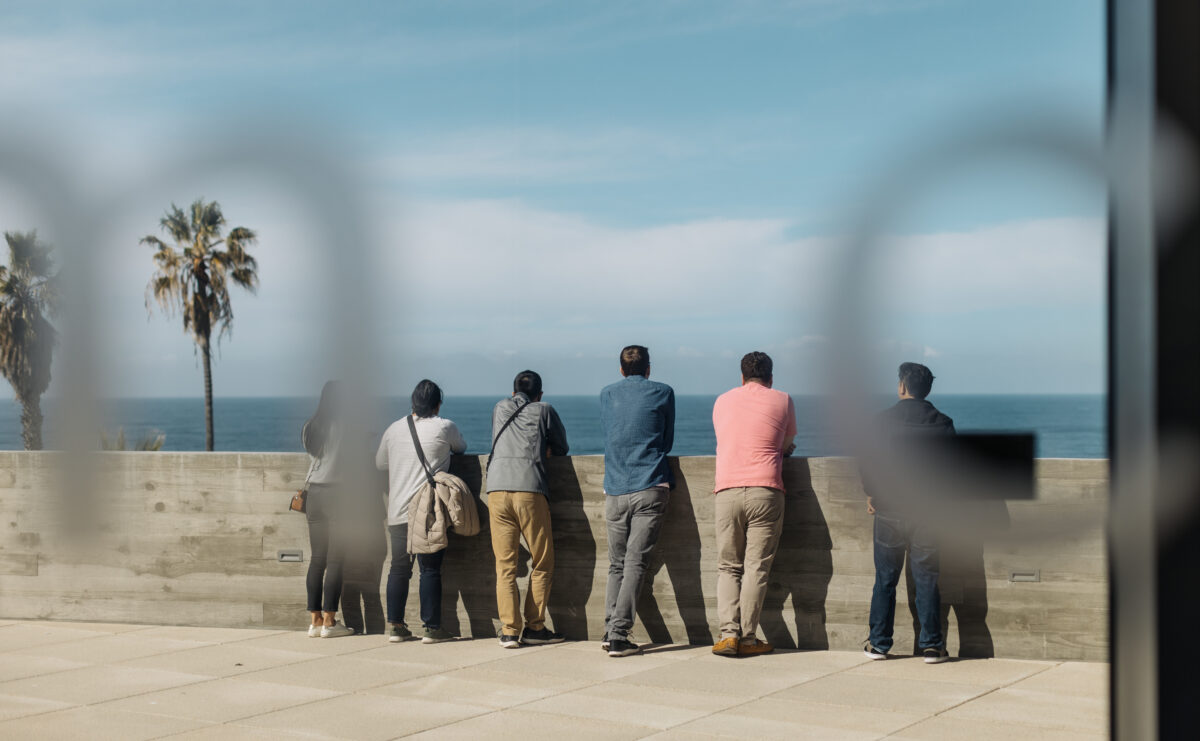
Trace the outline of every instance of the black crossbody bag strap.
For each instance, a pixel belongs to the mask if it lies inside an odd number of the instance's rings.
[[[416,451],[418,457],[423,468],[430,486],[436,488],[436,485],[433,473],[428,463],[419,440],[414,421],[413,416],[409,414],[407,421]]]
[[[489,470],[494,456],[497,442],[504,432],[526,406],[532,403],[528,401],[519,406],[507,420],[497,433],[493,440],[485,471]]]

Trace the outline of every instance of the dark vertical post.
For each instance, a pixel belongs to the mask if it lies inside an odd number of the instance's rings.
[[[1108,0],[1108,139],[1113,177],[1109,209],[1109,430],[1112,490],[1109,547],[1110,580],[1111,714],[1112,737],[1125,741],[1157,739],[1158,655],[1160,644],[1156,638],[1157,587],[1155,559],[1156,450],[1155,391],[1157,356],[1155,348],[1155,265],[1152,172],[1154,136],[1154,68],[1153,5],[1143,0]]]
[[[1200,205],[1192,195],[1183,224],[1159,226],[1155,238],[1158,254],[1157,289],[1157,422],[1160,444],[1165,451],[1191,446],[1193,455],[1200,455]],[[1190,648],[1200,627],[1200,510],[1200,486],[1196,481],[1164,480],[1163,488],[1193,506],[1173,507],[1158,533],[1157,629],[1158,643],[1159,732],[1161,738],[1196,738],[1196,705],[1200,698],[1200,672],[1196,671]],[[1154,28],[1155,92],[1160,121],[1178,128],[1193,145],[1200,141],[1200,5],[1193,0],[1157,0]]]

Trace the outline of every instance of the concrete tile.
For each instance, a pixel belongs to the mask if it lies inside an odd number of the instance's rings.
[[[23,655],[8,653],[0,660],[0,683],[22,678],[43,675],[86,666],[86,663],[50,657]]]
[[[424,700],[417,702],[398,702],[395,698],[369,694],[352,694],[306,704],[278,712],[261,715],[244,721],[241,725],[252,727],[316,733],[334,738],[355,739],[365,741],[383,741],[429,729],[438,728],[449,723],[490,712],[490,708],[465,703]]]
[[[6,720],[73,707],[72,703],[56,701],[33,697],[16,695],[0,694],[0,720]]]
[[[242,681],[235,679],[217,679],[202,683],[141,695],[111,702],[104,706],[112,709],[161,715],[213,723],[226,722],[335,697],[339,692],[260,682]]]
[[[288,664],[293,664],[314,660],[314,654],[257,647],[244,641],[230,644],[215,644],[187,650],[151,656],[124,662],[120,665],[132,667],[172,670],[214,677],[232,676]]]
[[[423,644],[419,641],[407,641],[397,644],[387,643],[383,636],[367,636],[364,640],[370,639],[378,645],[355,655],[360,658],[389,661],[400,661],[406,663],[423,663],[444,667],[462,667],[476,665],[503,659],[514,651],[500,648],[497,641],[492,639],[464,639],[436,644]],[[545,649],[520,649],[523,650],[547,650]]]
[[[101,631],[70,628],[68,624],[57,625],[52,623],[22,623],[5,627],[0,633],[0,652],[7,652],[21,650],[90,638],[98,638],[109,634]]]
[[[90,741],[139,741],[156,738],[199,726],[197,722],[183,719],[120,711],[98,707],[78,708],[17,719],[0,723],[0,738],[13,739],[86,739]]]
[[[889,710],[930,714],[942,711],[988,691],[987,687],[907,679],[900,681],[893,679],[856,675],[847,672],[821,678],[772,694],[773,699],[829,704],[856,708],[855,712],[864,709]]]
[[[386,638],[378,635],[359,635],[325,639],[308,637],[306,629],[302,631],[283,631],[239,642],[259,647],[322,655],[342,655],[366,650],[386,643]]]
[[[94,665],[53,674],[22,679],[0,684],[0,693],[45,699],[77,705],[86,705],[199,682],[209,681],[210,677],[169,671],[119,666]]]
[[[470,703],[495,708],[505,708],[526,703],[586,685],[588,680],[536,675],[523,675],[496,671],[484,666],[475,666],[427,676],[370,690],[370,694],[376,694],[414,698],[441,699],[449,697],[469,698]]]
[[[509,656],[502,656],[500,661],[487,665],[492,669],[508,673],[529,674],[575,678],[596,681],[604,681],[616,679],[658,667],[669,666],[683,666],[692,662],[682,662],[651,656],[637,656],[615,659],[600,651],[588,652],[569,650],[556,647],[535,647],[509,651]]]
[[[823,729],[817,737],[823,736],[825,731],[832,733],[845,731],[872,734],[876,736],[887,734],[903,728],[921,720],[925,715],[919,712],[888,710],[860,707],[849,713],[845,707],[812,702],[764,698],[736,705],[716,715],[799,724],[808,729]]]
[[[721,738],[730,738],[730,736],[723,736],[704,733],[697,731],[674,728],[644,737],[647,741],[651,740],[658,741],[710,741]]]
[[[793,713],[792,718],[772,718],[735,714],[728,711],[696,720],[671,730],[679,735],[697,733],[711,736],[744,739],[778,739],[782,741],[794,741],[798,739],[818,739],[834,741],[865,741],[878,739],[881,734],[870,731],[828,727],[806,723],[799,714]]]
[[[1087,731],[1045,728],[1017,723],[1002,723],[950,717],[941,715],[920,722],[895,734],[894,738],[921,741],[958,741],[967,738],[977,741],[1010,741],[1015,738],[1024,741],[1104,741],[1109,738],[1107,731]]]
[[[138,634],[140,636],[207,643],[227,643],[241,641],[253,638],[262,638],[279,634],[286,631],[248,628],[244,629],[184,626],[160,626],[141,629]]]
[[[1110,668],[1109,664],[1084,663],[1065,663],[1011,685],[1011,689],[1027,690],[1074,696],[1107,698],[1109,691],[1109,676]]]
[[[205,645],[199,642],[154,638],[142,638],[136,634],[116,634],[50,644],[14,652],[14,653],[53,657],[95,664],[108,664],[117,663],[146,656],[190,649]]]
[[[1022,724],[1041,727],[1096,732],[1105,732],[1108,728],[1108,708],[1107,697],[1086,697],[1047,693],[1024,689],[1004,688],[947,711],[946,715],[953,718],[984,720],[1000,723],[1009,723],[1018,718]]]
[[[528,704],[521,709],[532,711],[605,721],[616,718],[628,723],[662,729],[682,724],[727,708],[740,702],[739,698],[703,692],[663,689],[647,692],[646,687],[608,683],[587,687]]]
[[[623,739],[640,739],[654,732],[652,728],[612,721],[581,723],[578,718],[532,712],[522,709],[511,709],[491,713],[434,729],[409,737],[426,741],[477,741],[483,737],[491,741],[529,741],[533,739],[570,739],[574,741],[619,741]]]
[[[619,678],[620,683],[693,691],[699,691],[745,698],[756,697],[776,692],[801,682],[824,676],[835,670],[828,667],[795,665],[791,666],[784,663],[765,664],[758,661],[759,657],[736,659],[713,656],[710,652],[690,661],[682,662],[666,660],[658,667],[648,669]],[[613,663],[619,660],[607,659]],[[644,660],[651,657],[639,657]]]
[[[360,658],[357,654],[349,656],[331,656],[262,670],[238,676],[238,680],[255,680],[320,689],[333,688],[343,691],[350,692],[389,685],[414,677],[418,677],[439,672],[439,667],[422,664],[378,661]]]
[[[1055,663],[993,659],[954,659],[942,664],[926,665],[921,657],[892,658],[880,661],[870,660],[863,657],[864,663],[850,670],[847,674],[902,680],[942,681],[991,687],[1001,687],[1052,668]]]
[[[178,734],[163,737],[172,741],[273,741],[277,739],[306,739],[310,741],[331,738],[313,733],[293,733],[275,729],[252,728],[234,724],[207,725],[206,726]]]

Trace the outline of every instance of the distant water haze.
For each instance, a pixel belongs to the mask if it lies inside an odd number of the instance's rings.
[[[954,419],[959,431],[1033,431],[1037,437],[1037,457],[1072,458],[1106,458],[1105,399],[1104,395],[934,395],[929,400]],[[288,397],[264,398],[231,397],[215,399],[215,435],[217,451],[301,452],[300,427],[316,408],[317,398]],[[113,399],[105,403],[105,428],[111,433],[122,427],[131,446],[141,436],[156,431],[165,435],[164,451],[191,451],[204,449],[203,400],[199,398]],[[674,455],[714,455],[716,445],[710,416],[715,395],[678,395]],[[572,454],[603,454],[603,436],[599,421],[599,396],[546,396],[544,400],[556,407],[567,429]],[[797,456],[842,455],[845,451],[830,432],[828,399],[815,396],[794,396],[797,414]],[[446,398],[441,415],[457,422],[467,442],[469,454],[489,452],[491,411],[498,398],[491,396],[455,396]],[[0,402],[0,449],[21,449],[20,408],[12,399]],[[408,398],[390,397],[379,402],[373,433],[380,434],[387,425],[409,412]],[[47,400],[47,447],[55,446],[54,399]],[[876,405],[886,409],[895,399],[880,396]]]

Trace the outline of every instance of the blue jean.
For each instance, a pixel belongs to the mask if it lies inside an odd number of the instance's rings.
[[[413,566],[414,556],[407,553],[407,525],[388,525],[392,555],[387,584],[387,619],[389,623],[403,624]],[[425,628],[436,629],[441,625],[442,582],[441,571],[445,550],[430,554],[419,554],[414,557],[420,569],[419,591],[420,599],[420,617]]]
[[[658,539],[666,512],[669,495],[667,489],[653,488],[617,496],[606,496],[605,513],[610,564],[606,595],[605,633],[609,638],[627,637],[633,626],[636,606],[651,553]]]
[[[337,612],[342,590],[343,555],[345,548],[345,538],[338,508],[340,494],[332,484],[311,483],[308,487],[306,503],[306,517],[310,538],[311,556],[306,577],[307,611],[312,612]]]
[[[917,649],[944,648],[945,640],[941,629],[939,581],[939,554],[930,528],[906,519],[877,512],[874,521],[874,556],[876,575],[870,610],[870,644],[886,654],[892,648],[896,601],[896,589],[907,555],[914,584],[917,616],[921,626]]]

